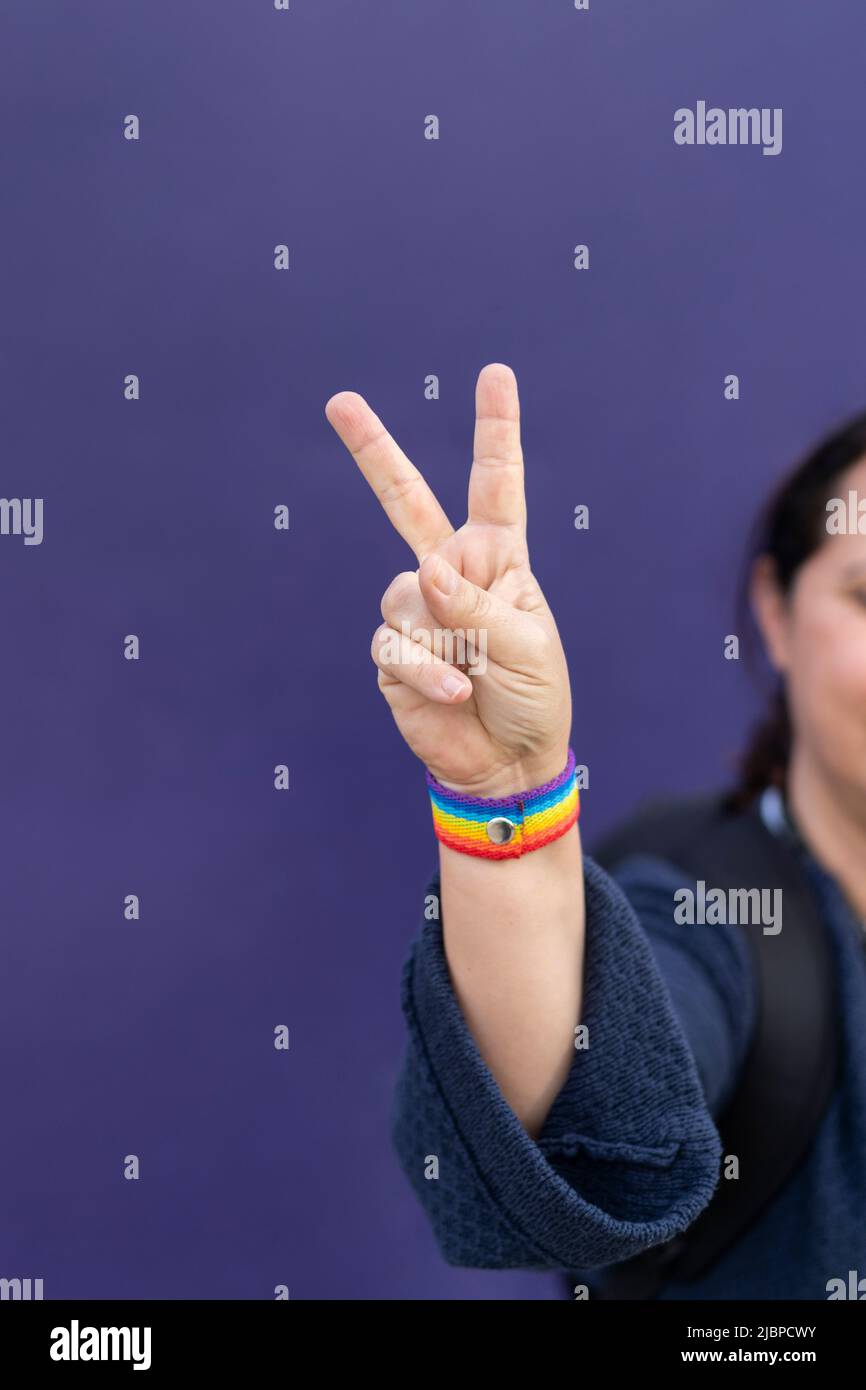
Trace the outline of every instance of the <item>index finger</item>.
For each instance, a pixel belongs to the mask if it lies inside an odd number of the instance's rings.
[[[325,407],[326,417],[352,455],[395,528],[415,553],[419,562],[441,542],[453,533],[453,528],[438,501],[421,474],[402,451],[363,397],[354,392],[343,391],[330,398]]]

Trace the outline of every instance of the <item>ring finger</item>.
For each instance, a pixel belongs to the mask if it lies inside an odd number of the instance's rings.
[[[443,661],[425,646],[398,632],[387,624],[383,624],[375,631],[371,647],[371,655],[378,668],[385,676],[408,686],[432,701],[445,704],[461,704],[472,695],[472,686],[469,678],[454,666]]]

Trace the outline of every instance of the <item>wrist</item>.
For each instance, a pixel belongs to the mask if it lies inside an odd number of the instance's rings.
[[[476,778],[457,781],[434,774],[440,783],[454,793],[476,798],[501,798],[516,795],[546,784],[556,778],[563,770],[568,760],[569,746],[567,741],[553,752],[515,761],[493,769],[487,769]]]
[[[551,779],[515,788],[512,783],[509,790],[494,796],[480,796],[445,786],[428,770],[426,776],[432,807],[435,833],[440,842],[461,853],[491,859],[516,858],[542,847],[566,834],[579,818],[579,799],[574,753],[569,747],[565,764]],[[521,763],[521,778],[527,776]]]

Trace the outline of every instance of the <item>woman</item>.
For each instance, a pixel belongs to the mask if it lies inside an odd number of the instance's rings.
[[[455,532],[427,485],[361,397],[347,391],[331,398],[325,412],[419,562],[388,586],[372,648],[380,687],[403,737],[425,766],[440,854],[423,924],[404,971],[403,1004],[411,1036],[396,1096],[394,1139],[403,1165],[431,1220],[444,1256],[454,1264],[582,1271],[593,1294],[613,1285],[611,1269],[690,1231],[724,1179],[717,1120],[736,1091],[758,1026],[755,962],[745,930],[726,921],[684,926],[675,909],[695,871],[648,854],[629,856],[611,876],[581,852],[578,797],[570,755],[571,701],[566,662],[552,613],[531,571],[528,553],[517,388],[511,369],[492,363],[479,373],[467,523]],[[827,1298],[852,1272],[866,1280],[866,825],[866,535],[828,531],[831,499],[866,496],[866,420],[859,420],[817,450],[781,491],[768,517],[749,579],[752,606],[782,690],[771,723],[747,758],[738,802],[748,808],[769,787],[776,788],[776,824],[807,865],[834,973],[841,1047],[831,1091],[804,1159],[745,1231],[696,1281],[663,1280],[652,1296],[667,1298]],[[438,656],[437,633],[480,630],[486,635],[485,664],[473,675]]]

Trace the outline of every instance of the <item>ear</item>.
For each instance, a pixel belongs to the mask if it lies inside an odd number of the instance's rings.
[[[769,661],[778,674],[784,674],[788,672],[790,661],[789,619],[788,600],[779,585],[774,562],[770,556],[764,554],[755,561],[750,578],[749,592],[752,609],[764,642]]]

